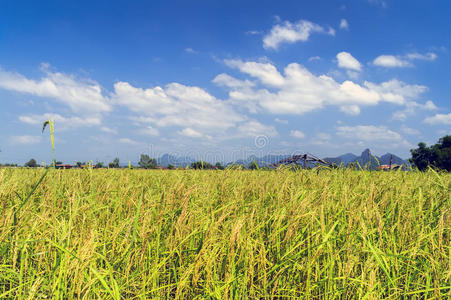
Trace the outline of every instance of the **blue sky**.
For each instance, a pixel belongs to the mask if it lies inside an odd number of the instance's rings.
[[[116,156],[123,161],[137,161],[140,153],[186,155],[213,161],[226,161],[254,154],[308,152],[323,156],[334,156],[349,152],[359,153],[368,147],[376,154],[391,152],[407,159],[410,150],[419,142],[435,143],[440,137],[451,133],[450,85],[451,71],[450,1],[401,1],[383,0],[323,1],[75,1],[39,1],[1,0],[0,5],[0,117],[3,121],[0,130],[0,163],[9,162],[23,163],[32,157],[39,161],[52,161],[48,132],[41,134],[42,122],[51,117],[55,122],[57,159],[67,162],[92,160],[109,162]]]

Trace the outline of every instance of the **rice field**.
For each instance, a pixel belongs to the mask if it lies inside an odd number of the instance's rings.
[[[250,171],[231,170],[219,171],[186,170],[182,171],[112,169],[91,170],[18,169],[2,168],[0,175],[0,299],[9,299],[229,299],[294,298],[317,299],[380,299],[385,298],[442,299],[451,297],[450,269],[451,177],[450,173],[424,172],[375,172],[350,170]]]

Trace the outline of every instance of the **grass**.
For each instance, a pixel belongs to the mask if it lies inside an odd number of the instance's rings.
[[[0,170],[0,298],[115,299],[177,298],[181,299],[292,298],[358,298],[367,299],[396,298],[439,299],[451,296],[450,271],[451,175],[447,173],[427,172],[378,172],[343,170],[320,171],[304,170],[295,172],[284,170],[273,172],[228,170],[224,171],[100,170],[51,170],[44,176],[44,169],[5,169]]]

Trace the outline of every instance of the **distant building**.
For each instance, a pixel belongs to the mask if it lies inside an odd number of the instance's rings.
[[[73,168],[73,166],[68,164],[56,164],[55,167],[57,169],[69,169]]]
[[[383,170],[387,171],[392,170],[396,170],[400,168],[402,168],[402,166],[397,164],[392,164],[391,166],[389,165],[381,165],[376,168],[379,170]]]

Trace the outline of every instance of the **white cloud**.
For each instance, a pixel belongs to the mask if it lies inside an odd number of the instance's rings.
[[[437,114],[433,116],[429,117],[427,117],[423,122],[431,125],[451,125],[451,113],[447,113],[449,114]]]
[[[280,74],[275,66],[269,63],[251,62],[244,62],[240,60],[225,60],[225,64],[230,67],[234,68],[238,68],[240,71],[260,80],[264,84],[275,86],[281,86],[284,82],[284,77]]]
[[[321,60],[321,57],[319,56],[313,56],[308,59],[309,62],[314,61]]]
[[[22,136],[12,136],[10,140],[12,142],[10,143],[17,144],[28,145],[35,144],[39,143],[41,141],[41,137],[39,136],[34,136],[24,135]]]
[[[366,81],[360,85],[349,80],[339,83],[329,76],[325,75],[316,76],[303,66],[296,63],[289,64],[281,75],[275,66],[267,62],[244,62],[240,60],[230,60],[225,62],[230,66],[257,79],[255,87],[236,87],[230,90],[229,95],[231,103],[247,108],[253,113],[264,111],[276,114],[301,114],[320,109],[328,105],[339,106],[345,113],[357,114],[362,106],[376,105],[382,102],[386,102],[398,105],[407,105],[428,89],[424,86],[418,85],[409,85],[395,79],[378,84]]]
[[[57,72],[52,72],[48,70],[48,66],[44,65],[42,69],[46,75],[38,80],[29,79],[18,73],[10,72],[0,69],[0,88],[11,91],[22,93],[30,94],[35,96],[54,99],[68,106],[75,112],[96,113],[110,111],[111,107],[106,97],[102,96],[102,89],[99,84],[91,80],[79,80],[72,76]]]
[[[120,138],[119,141],[120,143],[125,144],[132,145],[136,145],[140,144],[140,143],[131,139],[127,138]]]
[[[196,54],[198,52],[194,50],[195,49],[189,48],[185,48],[185,52],[192,54]]]
[[[25,115],[19,116],[19,121],[28,124],[41,126],[45,120],[53,119],[55,126],[55,130],[66,130],[74,128],[87,127],[97,126],[101,124],[101,118],[98,116],[81,117],[75,116],[69,117],[65,117],[59,114],[53,113],[47,113],[40,115],[35,114]]]
[[[357,71],[360,71],[361,69],[361,65],[359,61],[353,57],[350,53],[346,52],[341,52],[337,54],[336,57],[338,61],[338,66],[342,68],[349,69]]]
[[[245,117],[235,112],[231,106],[226,102],[217,99],[201,88],[192,86],[187,86],[177,83],[173,83],[169,84],[164,87],[157,87],[145,89],[134,87],[126,82],[119,82],[114,85],[115,92],[113,96],[114,102],[127,108],[139,116],[134,120],[141,123],[150,123],[158,127],[177,126],[192,129],[204,133],[220,131],[235,127],[236,124],[245,120]]]
[[[414,65],[410,62],[414,60],[434,61],[438,56],[434,53],[430,52],[425,54],[421,54],[416,52],[410,53],[404,56],[384,55],[379,56],[373,61],[373,65],[390,68],[412,67]]]
[[[393,131],[384,126],[362,125],[352,127],[350,126],[338,126],[336,134],[345,138],[369,142],[399,142],[403,140],[402,136],[400,134]]]
[[[340,23],[339,28],[342,29],[348,30],[349,29],[349,25],[346,19],[341,19]]]
[[[413,65],[408,61],[404,60],[398,57],[391,55],[381,55],[374,59],[373,64],[377,66],[385,67],[389,68],[404,67],[410,67]]]
[[[360,110],[359,106],[355,105],[351,105],[347,106],[341,106],[339,110],[349,115],[358,115],[360,114]]]
[[[405,104],[405,108],[403,110],[395,111],[392,115],[392,119],[395,120],[403,121],[407,120],[408,116],[416,115],[415,114],[417,109],[419,109],[429,111],[433,111],[438,109],[435,105],[431,100],[427,100],[425,104],[421,104],[413,101],[409,101]]]
[[[151,126],[146,126],[146,127],[139,130],[138,133],[140,134],[152,136],[159,136],[159,131]]]
[[[416,136],[420,135],[420,131],[417,130],[413,128],[408,127],[404,125],[401,127],[401,131],[406,134],[411,135],[416,135]]]
[[[261,124],[260,122],[253,120],[248,121],[242,124],[238,127],[238,131],[244,136],[249,136],[253,137],[260,136],[266,136],[271,137],[276,136],[279,134],[278,133],[274,127]]]
[[[199,138],[203,136],[201,133],[191,128],[186,128],[179,132],[180,134],[188,137]]]
[[[406,55],[407,58],[411,60],[419,60],[434,61],[437,57],[438,56],[434,53],[430,52],[425,54],[415,53],[410,53]]]
[[[248,35],[258,35],[263,33],[260,31],[254,30],[250,30],[246,32],[244,32]]]
[[[312,22],[304,20],[300,20],[299,22],[293,23],[286,21],[281,24],[277,24],[271,29],[270,33],[263,37],[263,47],[266,49],[273,49],[277,50],[280,44],[285,43],[294,43],[300,41],[304,42],[307,41],[312,33],[323,33],[331,35],[335,35],[335,31],[331,28],[327,31],[321,26]]]
[[[276,117],[274,121],[281,124],[288,124],[288,121],[286,120],[281,119],[277,118]]]
[[[296,130],[291,130],[290,132],[290,136],[291,136],[295,138],[301,139],[305,137],[305,135],[302,131]]]
[[[227,74],[223,73],[221,73],[214,78],[212,82],[219,86],[223,86],[231,88],[240,88],[251,87],[255,85],[254,83],[248,80],[243,81],[235,78]]]
[[[100,128],[101,130],[102,131],[107,133],[116,134],[118,133],[117,130],[104,126]]]

